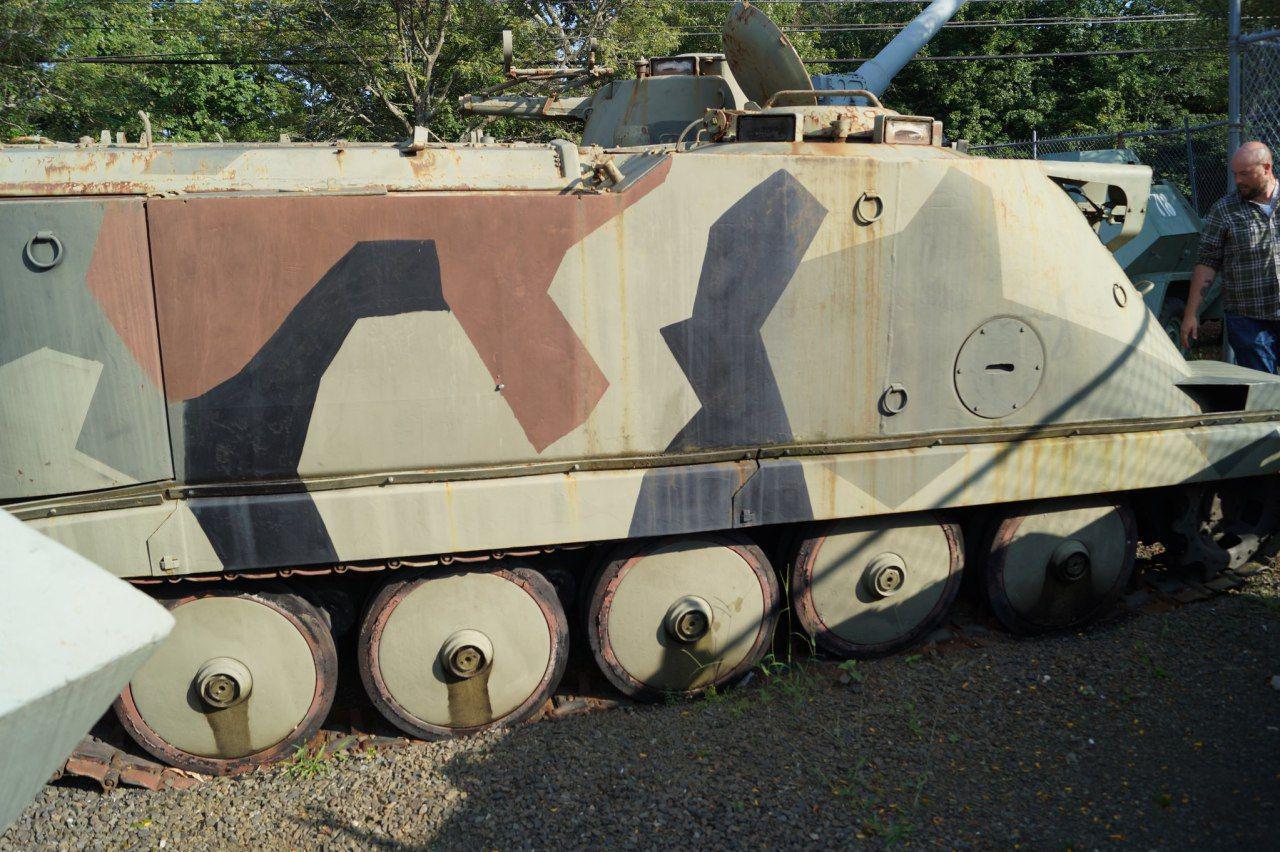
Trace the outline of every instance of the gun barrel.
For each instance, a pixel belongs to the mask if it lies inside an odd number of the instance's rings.
[[[937,33],[958,11],[967,0],[934,0],[874,57],[861,65],[852,74],[832,74],[815,76],[813,80],[816,90],[864,88],[878,96],[884,93],[892,80],[923,46],[929,42]]]
[[[467,95],[459,99],[462,109],[467,112],[484,115],[502,115],[526,118],[548,119],[585,120],[587,108],[591,99],[587,97],[569,97],[555,98],[539,96],[531,97],[514,96],[498,97],[480,100]]]

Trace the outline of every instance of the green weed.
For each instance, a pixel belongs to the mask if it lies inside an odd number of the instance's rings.
[[[850,659],[839,664],[838,668],[846,675],[850,682],[860,684],[866,681],[866,674],[858,668],[858,660]]]
[[[286,773],[291,779],[302,780],[329,774],[337,764],[346,761],[350,755],[344,750],[351,738],[338,743],[330,753],[327,744],[322,743],[318,749],[312,752],[304,745],[297,745],[293,759],[285,768]]]

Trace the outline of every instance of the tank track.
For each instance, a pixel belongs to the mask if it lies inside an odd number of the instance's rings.
[[[93,735],[83,739],[50,781],[80,778],[97,783],[104,793],[122,786],[153,790],[188,789],[210,779],[206,776],[174,768],[132,753]],[[1218,597],[1243,586],[1252,570],[1227,570],[1208,581],[1201,581],[1194,572],[1173,570],[1146,571],[1105,620],[1112,620],[1135,614],[1165,612]],[[412,742],[409,738],[364,732],[359,713],[351,712],[341,730],[324,729],[308,744],[308,750],[331,755],[345,750],[388,749],[403,747]],[[982,647],[996,631],[989,618],[975,610],[972,617],[962,617],[930,634],[926,646],[941,654]],[[635,705],[630,699],[560,692],[528,724]],[[183,579],[278,579],[293,576],[312,577],[346,572],[333,569],[204,576]],[[424,565],[491,561],[502,556],[491,554],[482,556],[448,557]],[[507,551],[506,556],[530,556],[547,552],[541,549],[532,551]],[[388,570],[391,563],[372,569],[348,565],[348,571]],[[419,562],[405,560],[400,564],[416,568]],[[580,682],[579,689],[585,693],[586,682]]]

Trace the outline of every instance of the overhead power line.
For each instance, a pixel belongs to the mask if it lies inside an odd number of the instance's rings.
[[[1079,17],[1042,17],[1030,18],[955,20],[942,24],[946,28],[1035,28],[1053,26],[1135,25],[1184,23],[1217,20],[1194,13],[1170,13],[1163,14]],[[129,32],[190,35],[246,35],[284,33],[320,34],[332,29],[322,26],[287,26],[264,21],[257,25],[244,21],[233,27],[222,26],[202,27],[160,26],[126,26]],[[780,29],[789,32],[838,33],[869,31],[892,31],[904,29],[910,22],[894,22],[825,24],[816,23],[785,26]],[[102,23],[92,24],[63,24],[60,29],[81,32],[113,32],[122,29],[122,23]],[[721,31],[672,28],[672,32],[681,36],[722,36]],[[396,35],[397,31],[393,28],[369,29],[370,34]],[[1245,20],[1272,20],[1263,16],[1253,16]],[[16,30],[8,29],[7,34],[17,34]]]
[[[871,6],[878,5],[927,4],[933,0],[752,0],[753,5],[761,6],[782,3],[804,5],[840,5],[851,6],[860,5]],[[261,4],[255,0],[167,0],[165,11],[174,8],[210,8],[215,7],[257,9]],[[663,5],[730,5],[739,0],[630,0],[636,5],[648,6]],[[155,0],[96,0],[97,5],[146,7],[154,5]],[[967,0],[971,3],[997,3],[1020,2],[1045,3],[1060,2],[1062,0]]]
[[[208,57],[158,57],[126,55],[122,56],[54,57],[34,60],[36,64],[95,64],[118,65],[220,65],[224,66],[281,65],[304,66],[342,65],[359,65],[361,61],[354,59],[343,59],[327,57],[305,58],[272,57],[256,58]],[[365,58],[368,63],[388,64],[394,61],[389,59]],[[0,63],[0,65],[13,65],[16,63]]]
[[[282,56],[258,57],[204,56],[194,52],[167,54],[138,54],[39,58],[27,63],[72,64],[168,65],[355,65],[364,62],[386,64],[398,63],[403,60],[382,57],[342,58],[327,56]],[[936,62],[1013,60],[1018,59],[1046,59],[1188,53],[1226,50],[1226,45],[1198,45],[1137,48],[1131,49],[992,54],[986,55],[951,55],[917,56],[912,61]],[[801,60],[811,64],[849,64],[866,62],[868,58],[850,57],[827,58],[814,57]]]

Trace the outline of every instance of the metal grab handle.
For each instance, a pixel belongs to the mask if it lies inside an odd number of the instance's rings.
[[[879,219],[884,211],[884,200],[873,190],[867,190],[860,194],[853,207],[853,216],[858,223],[864,225],[870,225]],[[863,212],[862,208],[865,202],[874,202],[875,210],[872,215],[868,215]]]
[[[51,231],[39,231],[28,240],[24,248],[24,257],[29,264],[38,270],[45,271],[58,265],[62,260],[65,253],[63,245],[58,237]],[[53,249],[53,257],[47,261],[38,259],[34,253],[34,247],[39,243],[49,243]]]
[[[898,414],[906,408],[909,400],[908,394],[904,385],[895,382],[888,385],[883,392],[880,402],[883,413],[890,416]],[[891,402],[896,397],[900,398],[900,402],[895,405]]]
[[[1155,282],[1148,280],[1142,280],[1134,283],[1134,288],[1144,297],[1154,290],[1156,286]]]
[[[790,89],[777,91],[770,96],[762,107],[766,109],[771,108],[780,96],[787,95],[810,95],[816,98],[830,96],[860,96],[866,98],[875,108],[883,108],[883,104],[875,94],[865,89],[847,89],[813,90]]]

